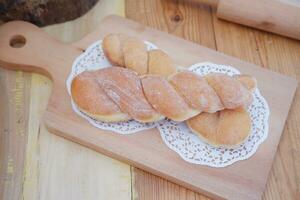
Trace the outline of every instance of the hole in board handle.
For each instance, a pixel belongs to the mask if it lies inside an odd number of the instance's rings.
[[[26,40],[24,36],[20,35],[17,35],[13,36],[10,40],[10,46],[14,48],[19,48],[23,47],[26,43]]]

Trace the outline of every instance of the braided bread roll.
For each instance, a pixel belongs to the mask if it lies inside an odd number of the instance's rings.
[[[140,78],[137,73],[129,69],[118,67],[111,67],[93,71],[87,71],[80,74],[73,79],[71,87],[72,98],[79,108],[84,112],[94,117],[101,116],[99,120],[110,121],[106,116],[112,116],[117,115],[119,119],[112,119],[112,121],[119,121],[128,120],[128,116],[132,119],[142,122],[151,122],[160,120],[163,116],[179,122],[189,119],[203,112],[208,112],[213,113],[220,110],[227,109],[234,109],[242,107],[247,107],[252,100],[251,91],[246,88],[240,80],[241,76],[232,77],[222,74],[210,74],[204,78],[194,73],[186,71],[176,73],[175,75],[171,76],[169,81],[163,77],[158,75],[144,75]],[[244,79],[248,79],[253,78],[244,76]]]
[[[130,37],[123,34],[110,34],[104,37],[102,45],[104,53],[110,62],[114,65],[127,68],[136,71],[139,75],[146,74],[158,74],[166,77],[178,71],[172,60],[166,53],[158,49],[154,50],[147,51],[146,46],[143,41],[136,38]]]
[[[72,97],[75,103],[81,111],[101,121],[110,122],[125,121],[130,119],[134,119],[141,122],[151,122],[159,120],[166,117],[176,121],[186,121],[190,129],[210,144],[217,146],[232,146],[240,143],[250,134],[251,122],[249,114],[245,109],[252,101],[252,91],[256,86],[256,82],[253,77],[246,75],[229,76],[224,74],[213,73],[203,77],[188,71],[184,71],[178,72],[171,59],[167,54],[160,50],[146,51],[145,45],[142,41],[119,34],[110,34],[103,39],[103,49],[110,62],[129,69],[118,67],[112,67],[95,71],[82,73],[75,77],[72,83],[71,88]],[[137,74],[144,74],[140,76]]]

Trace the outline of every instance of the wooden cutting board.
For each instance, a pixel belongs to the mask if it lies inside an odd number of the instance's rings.
[[[53,80],[53,91],[46,111],[43,118],[43,122],[51,132],[110,156],[129,163],[135,166],[212,197],[232,199],[260,199],[266,183],[267,179],[280,138],[297,85],[297,81],[290,78],[223,54],[207,48],[147,27],[132,21],[116,16],[110,16],[103,20],[95,31],[74,44],[64,44],[50,37],[37,27],[25,22],[10,22],[0,27],[0,65],[13,69],[18,69],[45,74]],[[241,161],[224,168],[215,168],[187,163],[165,145],[156,129],[146,130],[144,134],[121,135],[95,128],[72,111],[69,96],[66,89],[65,82],[75,58],[79,55],[91,44],[111,32],[121,32],[150,41],[169,53],[178,65],[187,66],[197,62],[211,61],[215,63],[232,65],[237,68],[243,73],[251,74],[257,78],[259,87],[263,95],[269,104],[271,110],[269,135],[267,139],[259,148],[255,155],[245,161]]]

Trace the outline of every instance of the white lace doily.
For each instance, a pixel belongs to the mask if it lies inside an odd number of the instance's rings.
[[[72,96],[70,91],[72,81],[74,77],[84,71],[89,70],[94,70],[112,66],[113,65],[109,62],[104,54],[102,47],[102,41],[97,41],[91,45],[88,49],[76,59],[73,63],[71,71],[66,82],[68,93]],[[129,134],[138,132],[143,130],[152,128],[156,126],[156,123],[142,123],[132,120],[125,122],[111,123],[107,123],[99,121],[87,115],[79,110],[73,100],[71,100],[72,107],[75,112],[79,115],[85,119],[94,126],[101,129],[108,130],[121,134]],[[158,48],[155,45],[149,42],[145,41],[146,47],[147,45],[147,50],[156,49]]]
[[[252,124],[252,129],[250,134],[243,144],[231,149],[221,147],[217,148],[206,143],[188,129],[185,123],[177,123],[169,119],[165,119],[156,123],[140,123],[134,120],[116,123],[107,123],[96,120],[89,116],[83,113],[76,107],[75,103],[71,100],[72,107],[75,112],[94,126],[101,129],[108,130],[121,134],[129,134],[156,127],[157,126],[163,140],[168,147],[176,152],[186,161],[191,163],[205,165],[213,167],[225,167],[237,161],[247,159],[255,153],[259,145],[267,138],[268,132],[269,107],[265,100],[261,95],[257,88],[253,94],[254,95],[253,102],[249,108]],[[93,70],[108,67],[112,66],[111,65],[105,56],[102,49],[102,41],[97,41],[91,45],[88,49],[74,61],[71,72],[66,82],[68,92],[71,96],[70,89],[71,83],[74,77],[85,70]],[[229,66],[215,64],[207,62],[208,63],[198,63],[191,66],[188,69],[203,76],[209,73],[214,72],[224,73],[230,75],[239,74],[240,72],[236,69]],[[148,50],[153,49],[158,49],[155,45],[149,42],[145,41]]]
[[[232,149],[221,147],[216,148],[202,141],[198,136],[191,132],[184,122],[182,123],[177,123],[168,119],[159,122],[158,128],[161,134],[163,140],[167,146],[176,152],[186,161],[191,163],[205,165],[213,167],[225,167],[237,161],[247,159],[255,153],[259,145],[267,138],[268,132],[268,128],[269,108],[267,103],[260,93],[258,89],[256,89],[253,94],[253,103],[249,106],[248,110],[250,113],[252,129],[250,134],[246,140],[240,145]],[[240,74],[238,70],[229,66],[213,64],[214,63],[197,63],[188,68],[190,70],[202,76],[212,72],[224,73],[229,75]]]

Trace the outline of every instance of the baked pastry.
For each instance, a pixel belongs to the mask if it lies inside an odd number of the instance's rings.
[[[202,113],[186,121],[187,124],[190,129],[193,132],[205,141],[210,144],[217,147],[221,146],[229,148],[232,148],[243,142],[248,136],[251,130],[251,120],[250,115],[247,111],[245,107],[237,107],[239,108],[221,110],[217,112],[213,113]],[[247,90],[252,92],[256,87],[256,80],[252,77],[248,75],[235,75],[234,78],[240,82]]]
[[[76,100],[80,95],[77,88],[83,88],[90,87],[91,92],[97,93],[98,88],[100,96],[104,92],[110,99],[120,110],[128,115],[133,119],[143,122],[147,122],[156,121],[161,118],[161,115],[176,121],[184,121],[202,112],[214,112],[225,109],[234,109],[248,105],[252,98],[249,98],[250,91],[235,77],[219,74],[209,74],[204,78],[192,72],[179,72],[175,75],[170,77],[170,82],[162,76],[158,75],[144,75],[140,78],[137,73],[128,69],[120,67],[111,67],[89,72],[85,72],[74,78],[72,85],[72,95]],[[237,93],[240,95],[230,95],[223,91],[233,91],[235,87],[243,92]],[[213,88],[207,80],[212,80],[217,79],[220,77],[225,80],[229,88],[221,81],[213,81]],[[87,97],[89,89],[80,91]],[[77,103],[83,110],[86,108]],[[81,80],[81,86],[79,85],[78,80]],[[85,82],[82,81],[85,78]]]
[[[225,108],[230,109],[234,109],[238,107],[248,107],[252,101],[252,95],[251,91],[246,88],[239,80],[233,77],[231,77],[225,74],[217,73],[206,75],[205,78],[209,85],[213,88],[220,98]]]
[[[192,72],[187,71],[183,71],[173,75],[169,77],[169,81],[176,90],[184,99],[189,105],[191,107],[201,112],[206,112],[213,113],[219,110],[225,109],[219,97],[215,91],[208,83],[205,78],[198,75]]]
[[[179,72],[169,77],[169,80],[159,75],[151,75],[149,74],[139,77],[137,73],[129,69],[118,67],[110,67],[94,71],[85,71],[74,78],[71,87],[72,98],[80,110],[88,115],[99,120],[107,122],[114,122],[132,119],[142,122],[153,122],[161,119],[167,117],[175,121],[186,121],[191,130],[209,143],[218,146],[225,146],[229,147],[241,143],[249,135],[251,128],[251,122],[249,114],[246,110],[246,106],[252,101],[251,94],[256,85],[256,81],[253,77],[244,75],[231,76],[215,73],[202,77],[194,73],[186,71]],[[233,91],[238,92],[238,94],[227,94]]]
[[[95,72],[91,71],[84,71],[75,77],[72,82],[71,86],[71,90],[72,98],[74,102],[77,106],[80,111],[98,120],[106,122],[113,122],[126,121],[130,119],[130,117],[119,109],[118,105],[113,102],[107,95],[103,89],[99,85],[95,77]]]
[[[177,71],[177,69],[174,64],[172,59],[171,59],[169,55],[162,51],[158,49],[154,49],[156,50],[152,50],[148,51],[148,74],[155,74],[164,76],[166,78],[172,74],[176,73]]]
[[[129,37],[123,34],[109,34],[103,39],[102,46],[104,52],[109,61],[114,65],[121,66],[125,66],[123,51],[122,46],[123,48],[123,42]]]
[[[244,108],[240,107],[235,109],[228,109],[222,110],[218,112],[212,113],[202,113],[186,121],[189,128],[197,135],[206,142],[212,145],[217,147],[221,146],[226,147],[234,147],[243,142],[248,136],[251,130],[251,121],[249,113]]]
[[[126,67],[126,68],[131,69],[138,73],[139,74],[146,74],[148,69],[148,57],[147,50],[145,45],[142,41],[135,38],[129,38],[123,42],[122,50],[124,57],[124,63]]]
[[[131,70],[119,67],[110,67],[95,71],[95,75],[97,78],[98,84],[102,90],[106,91],[105,92],[116,105],[118,105],[122,112],[128,114],[131,118],[141,122],[151,122],[156,121],[162,118],[162,117],[159,113],[155,111],[145,98],[140,80],[136,72]]]
[[[157,74],[162,75],[166,77],[176,72],[177,69],[169,55],[159,49],[147,51],[145,43],[143,41],[136,38],[127,36],[123,34],[109,34],[103,38],[102,46],[104,53],[110,62],[114,65],[131,69],[135,71],[140,75],[145,74]]]
[[[200,113],[199,112],[190,107],[165,78],[161,76],[157,75],[147,75],[143,77],[142,76],[141,80],[145,96],[150,104],[160,113],[164,116],[175,121],[184,121]]]
[[[152,122],[167,117],[178,122],[185,121],[192,131],[209,143],[215,146],[220,146],[231,147],[239,144],[245,140],[249,134],[251,129],[251,122],[250,115],[246,110],[252,101],[252,93],[256,86],[256,81],[253,77],[246,75],[240,75],[230,76],[218,73],[212,73],[202,77],[194,73],[185,70],[178,72],[177,68],[170,57],[164,52],[160,50],[153,50],[147,51],[146,46],[142,40],[121,34],[110,34],[105,37],[102,44],[104,52],[110,62],[121,67],[112,67],[95,71],[90,74],[84,74],[80,75],[73,80],[72,87],[72,98],[79,108],[85,113],[102,121],[122,121],[132,119],[142,122]],[[106,110],[100,106],[105,101]],[[98,90],[99,95],[88,95],[89,92],[96,94]],[[91,89],[83,89],[86,87]],[[80,87],[80,84],[85,85]],[[88,99],[85,101],[81,99]]]

